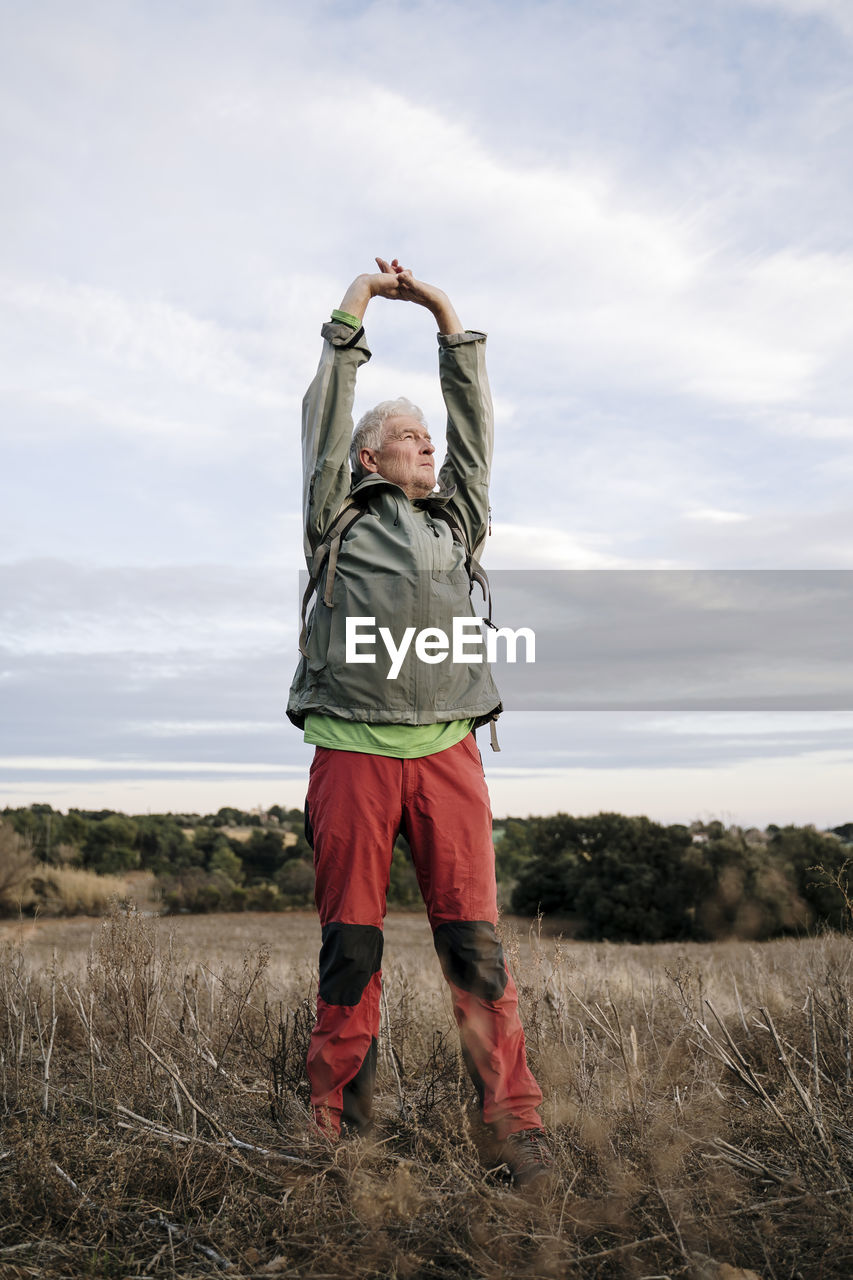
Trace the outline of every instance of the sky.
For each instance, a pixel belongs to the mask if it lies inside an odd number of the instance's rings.
[[[535,696],[514,695],[500,724],[501,754],[482,746],[495,814],[629,812],[664,820],[838,824],[853,819],[853,710],[846,659],[853,550],[853,244],[853,9],[846,0],[565,0],[561,3],[422,0],[131,2],[0,2],[0,228],[0,804],[180,812],[303,803],[311,752],[283,714],[296,657],[300,525],[299,414],[320,353],[319,327],[355,275],[392,256],[447,292],[467,327],[486,331],[496,425],[492,535],[483,561],[494,577],[528,583],[552,571],[570,602],[588,574],[600,607],[585,641],[552,614],[553,698],[539,669]],[[750,610],[751,667],[741,671],[742,698],[570,698],[594,637],[618,633],[625,661],[639,636],[658,687],[688,658],[712,683],[724,649],[716,630],[677,645],[653,601],[611,617],[608,584],[637,571],[710,584],[718,571],[755,575],[757,601],[783,570],[835,583],[840,600],[830,613],[766,609],[767,632],[817,616],[835,639],[828,685],[813,668],[773,668],[769,702],[749,697],[765,609]],[[355,411],[403,393],[423,406],[441,450],[442,422],[433,320],[422,308],[378,299],[365,317],[373,359],[360,376]],[[612,655],[605,643],[591,686],[606,688]]]

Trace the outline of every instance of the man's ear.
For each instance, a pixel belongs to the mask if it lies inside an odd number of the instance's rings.
[[[368,448],[362,448],[359,453],[359,460],[363,470],[372,473],[378,473],[378,460],[376,451]]]

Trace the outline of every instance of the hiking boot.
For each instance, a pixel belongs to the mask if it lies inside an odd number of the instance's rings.
[[[534,1128],[510,1133],[500,1146],[499,1152],[504,1164],[508,1166],[515,1188],[545,1191],[550,1186],[556,1175],[552,1152],[544,1129]]]
[[[331,1144],[335,1145],[342,1141],[367,1136],[372,1130],[372,1122],[360,1124],[344,1117],[330,1108],[321,1106],[313,1108],[313,1118],[309,1126],[309,1132],[312,1136],[324,1138]]]
[[[313,1109],[313,1114],[308,1131],[309,1137],[322,1138],[332,1145],[336,1145],[341,1140],[341,1123],[340,1114],[335,1112],[330,1108],[316,1105]]]

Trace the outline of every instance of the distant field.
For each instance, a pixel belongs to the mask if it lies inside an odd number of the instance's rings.
[[[518,981],[532,1064],[547,1095],[542,1115],[553,1135],[562,1181],[550,1200],[532,1204],[511,1191],[498,1169],[489,1173],[488,1141],[470,1107],[471,1090],[458,1058],[455,1028],[424,915],[391,914],[386,922],[385,987],[376,1138],[333,1149],[309,1134],[303,1064],[316,986],[317,920],[308,913],[47,920],[0,925],[0,1108],[6,1117],[0,1149],[0,1276],[131,1276],[478,1277],[689,1277],[693,1280],[743,1280],[747,1269],[767,1278],[849,1277],[853,1272],[853,1066],[850,1059],[853,946],[847,939],[645,946],[566,943],[524,920],[504,921],[505,944]]]

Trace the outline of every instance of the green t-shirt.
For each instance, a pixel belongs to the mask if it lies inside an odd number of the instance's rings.
[[[334,749],[406,759],[414,759],[438,753],[461,742],[473,729],[474,719],[465,719],[426,725],[387,724],[372,724],[312,713],[305,716],[304,741],[310,744]]]

